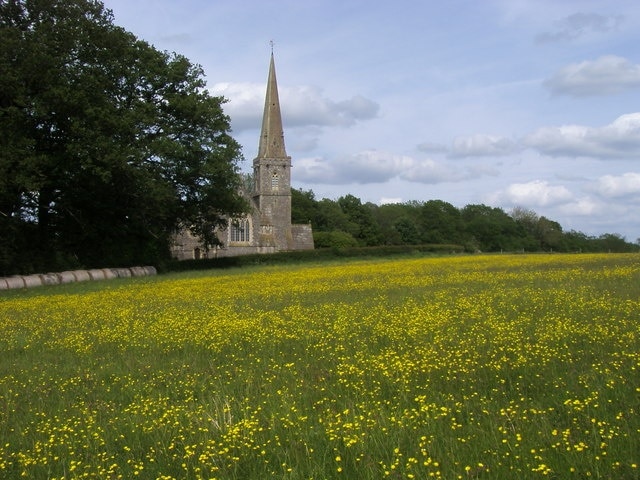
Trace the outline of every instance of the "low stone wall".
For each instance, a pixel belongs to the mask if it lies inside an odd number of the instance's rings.
[[[122,278],[148,276],[157,274],[156,268],[152,266],[136,266],[129,268],[112,268],[68,271],[57,273],[36,274],[21,276],[0,277],[0,290],[28,288],[46,285],[53,285],[77,282],[103,280],[117,278]]]

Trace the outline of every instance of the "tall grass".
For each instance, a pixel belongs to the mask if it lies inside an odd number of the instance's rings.
[[[210,479],[286,478],[291,479],[468,478],[591,478],[638,479],[640,459],[640,258],[636,255],[512,256],[507,255],[383,260],[186,273],[3,293],[0,297],[0,478],[67,479],[81,478]]]

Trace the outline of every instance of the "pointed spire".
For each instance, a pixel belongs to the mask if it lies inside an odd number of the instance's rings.
[[[258,154],[258,158],[287,158],[285,147],[279,99],[276,78],[273,51],[272,49],[268,77],[262,126]]]

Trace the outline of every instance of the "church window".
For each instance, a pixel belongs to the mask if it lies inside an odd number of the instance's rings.
[[[238,219],[231,222],[230,239],[231,242],[250,242],[250,224],[248,219]]]
[[[279,178],[278,174],[274,172],[272,175],[271,180],[271,186],[272,190],[277,190],[279,187]]]

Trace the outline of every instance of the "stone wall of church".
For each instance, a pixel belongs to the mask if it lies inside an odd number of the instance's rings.
[[[220,238],[224,246],[204,249],[200,242],[188,231],[184,231],[174,237],[174,244],[171,250],[172,257],[179,260],[203,259],[256,254],[267,254],[281,251],[302,250],[313,250],[314,246],[311,224],[293,224],[285,233],[287,243],[278,245],[272,234],[256,232],[250,243],[228,242],[226,230],[220,231]]]
[[[254,229],[251,235],[251,241],[247,242],[230,242],[228,236],[228,231],[225,229],[218,231],[218,236],[223,245],[221,246],[205,249],[199,240],[187,230],[183,230],[173,238],[173,244],[171,248],[171,257],[180,260],[188,260],[207,259],[242,255],[276,253],[278,250],[273,239],[265,238],[270,236],[267,234],[262,234]]]
[[[291,229],[293,243],[292,250],[314,250],[314,243],[311,224],[292,224]]]
[[[176,259],[181,260],[187,260],[211,258],[215,258],[216,254],[215,250],[211,249],[205,249],[197,238],[191,234],[189,230],[185,229],[174,236],[171,248],[171,256]]]

